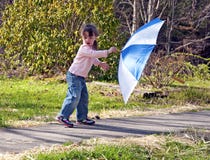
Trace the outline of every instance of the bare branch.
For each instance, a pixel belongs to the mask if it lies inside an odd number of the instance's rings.
[[[168,7],[168,2],[166,0],[166,3],[164,7],[162,9],[158,17],[162,17],[162,15],[167,7]]]
[[[149,0],[147,10],[147,14],[148,16],[147,21],[148,23],[151,19],[153,11],[153,4],[152,0]]]
[[[133,7],[133,3],[129,0],[130,1],[123,1],[119,3],[119,5],[126,4],[124,5],[129,5]]]
[[[198,20],[195,25],[196,30],[198,27],[199,29],[200,24],[205,20],[208,18],[210,18],[210,4],[209,4],[206,6],[205,7],[201,13],[200,14]]]
[[[147,21],[146,12],[144,4],[144,0],[140,0],[141,4],[140,2],[140,10],[142,10],[142,19],[145,24]]]
[[[157,2],[156,5],[155,9],[158,10],[160,3],[160,1],[159,0],[155,1]],[[167,3],[167,2],[166,1],[166,3]]]
[[[206,40],[210,38],[210,36],[205,36],[207,37],[201,38],[203,39],[193,40],[190,42],[178,47],[174,50],[173,49],[173,53],[181,49],[190,45],[194,43],[200,42],[204,42],[202,41]]]

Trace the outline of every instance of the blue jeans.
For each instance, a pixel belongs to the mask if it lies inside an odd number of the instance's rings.
[[[77,76],[73,74],[68,71],[66,75],[66,79],[68,84],[68,88],[67,92],[66,97],[63,102],[62,107],[58,116],[62,116],[67,119],[72,115],[72,114],[76,107],[76,116],[77,120],[83,120],[87,118],[88,112],[88,93],[85,78],[78,76]]]

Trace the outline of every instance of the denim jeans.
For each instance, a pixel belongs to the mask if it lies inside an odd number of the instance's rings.
[[[77,76],[73,74],[68,71],[66,75],[66,79],[68,84],[68,88],[67,92],[66,97],[63,102],[62,107],[58,116],[63,116],[63,117],[68,119],[72,114],[76,107],[76,116],[77,120],[83,120],[87,118],[88,112],[88,93],[85,78],[78,76]]]

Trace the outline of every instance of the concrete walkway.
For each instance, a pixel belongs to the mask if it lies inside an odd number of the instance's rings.
[[[0,154],[11,153],[19,153],[25,150],[31,149],[37,146],[43,146],[56,144],[60,144],[71,141],[76,142],[95,137],[106,137],[117,138],[131,136],[142,136],[152,134],[157,134],[167,132],[179,131],[190,128],[199,128],[206,129],[210,130],[210,111],[201,111],[199,112],[190,112],[186,113],[170,114],[151,116],[119,118],[105,119],[97,120],[96,125],[92,126],[78,125],[73,128],[66,128],[56,122],[41,126],[35,127],[15,129],[13,128],[6,128],[0,129]]]

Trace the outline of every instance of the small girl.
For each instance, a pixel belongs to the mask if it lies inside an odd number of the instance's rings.
[[[92,66],[93,65],[98,66],[105,70],[109,70],[109,66],[106,62],[102,62],[97,58],[106,57],[111,53],[116,52],[117,52],[117,48],[113,47],[107,50],[97,50],[97,44],[96,39],[99,35],[97,30],[95,26],[91,24],[86,24],[83,28],[81,32],[83,43],[80,47],[75,58],[66,75],[66,79],[68,84],[68,88],[66,98],[65,98],[60,111],[56,118],[59,122],[67,126],[68,127],[72,127],[75,125],[69,120],[70,114],[71,116],[73,112],[76,107],[76,114],[77,122],[78,124],[82,124],[91,125],[95,123],[95,121],[91,119],[88,118],[88,93],[85,78],[88,74]]]

